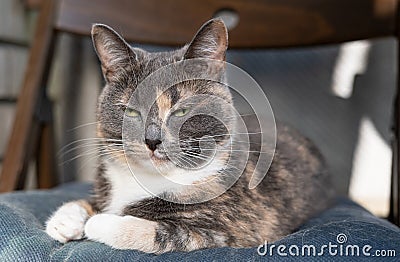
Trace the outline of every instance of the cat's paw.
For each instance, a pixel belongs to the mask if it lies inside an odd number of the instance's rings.
[[[83,238],[84,234],[84,229],[85,223],[90,215],[91,211],[86,205],[89,205],[83,201],[76,201],[67,203],[60,207],[49,219],[46,224],[46,233],[63,244],[71,240],[77,240]]]
[[[118,249],[136,249],[145,252],[154,252],[155,244],[154,246],[155,232],[157,223],[155,222],[130,216],[120,216],[109,214],[98,214],[91,217],[87,222],[85,226],[85,234],[88,239],[103,243]]]

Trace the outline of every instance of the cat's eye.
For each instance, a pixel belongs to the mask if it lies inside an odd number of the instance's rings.
[[[136,117],[140,116],[140,112],[134,109],[127,107],[125,111],[125,114],[129,117]]]
[[[179,117],[185,116],[189,111],[189,109],[185,108],[181,108],[183,109],[179,109],[173,112],[173,115]]]

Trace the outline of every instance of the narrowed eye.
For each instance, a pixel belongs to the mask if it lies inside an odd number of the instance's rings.
[[[189,111],[189,109],[185,108],[181,108],[183,109],[179,109],[173,112],[173,115],[179,117],[185,116]]]
[[[129,117],[136,117],[140,116],[140,112],[134,109],[127,107],[125,111],[125,114]]]

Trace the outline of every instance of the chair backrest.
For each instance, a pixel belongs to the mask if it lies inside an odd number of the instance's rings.
[[[26,112],[36,112],[35,107],[39,102],[47,78],[54,41],[54,33],[60,31],[85,35],[89,34],[92,23],[99,22],[112,26],[128,40],[133,42],[169,45],[180,45],[189,42],[194,33],[206,20],[219,15],[229,14],[232,22],[229,37],[229,48],[275,48],[336,43],[369,38],[392,36],[399,38],[398,17],[398,0],[192,0],[44,0],[24,0],[34,6],[41,6],[35,35],[21,94],[19,98],[14,126],[6,154],[0,179],[0,192],[13,190],[19,178],[26,170],[28,154],[26,148],[30,141],[34,117]],[[397,98],[395,103],[393,164],[391,210],[391,216],[395,223],[400,224],[400,196],[399,147],[400,128],[399,121],[400,99]],[[42,163],[48,163],[45,153]],[[47,171],[47,179],[53,173]]]
[[[189,41],[196,30],[207,20],[219,14],[228,13],[237,18],[237,24],[230,32],[230,48],[283,47],[335,43],[368,38],[395,35],[396,31],[397,0],[276,0],[168,0],[120,0],[116,1],[102,0],[60,0],[59,13],[55,26],[59,30],[86,35],[90,30],[91,24],[95,22],[105,23],[113,27],[131,41],[142,43],[173,45],[180,45]]]

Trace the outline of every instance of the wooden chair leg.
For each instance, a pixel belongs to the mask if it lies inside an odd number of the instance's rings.
[[[47,123],[42,126],[40,141],[38,150],[37,161],[37,182],[38,188],[50,188],[56,186],[57,182],[57,175],[55,165],[54,142],[53,123]]]
[[[395,98],[393,114],[393,128],[392,155],[392,173],[391,184],[390,207],[389,220],[398,226],[400,226],[400,150],[400,88],[400,51],[400,36],[397,39],[397,47],[398,53],[397,62],[398,66],[397,83],[397,89],[395,94]]]
[[[57,174],[55,165],[56,159],[55,161],[54,129],[52,111],[52,106],[50,102],[46,96],[42,104],[42,109],[42,113],[40,121],[41,122],[40,129],[40,136],[38,144],[36,156],[37,156],[36,162],[37,172],[37,184],[38,188],[49,188],[54,187],[57,183]]]
[[[34,162],[32,162],[32,156],[36,150],[38,146],[39,138],[39,122],[34,120],[31,128],[30,139],[27,146],[25,148],[26,152],[25,153],[25,160],[24,158],[23,168],[17,178],[17,183],[14,189],[15,190],[20,190],[24,189],[26,185],[29,168],[29,165]]]
[[[392,171],[391,184],[390,205],[390,210],[388,220],[397,225],[400,225],[399,216],[399,209],[398,190],[399,186],[398,185],[398,153],[398,149],[397,142],[396,140],[392,142]]]
[[[393,155],[392,160],[392,171],[391,188],[390,205],[390,209],[389,220],[396,225],[400,226],[400,165],[399,167],[400,161],[400,156],[399,152],[400,148],[400,97],[400,79],[398,79],[398,85],[396,97],[394,107],[394,125],[393,132],[394,134],[392,144],[393,151],[392,152]]]
[[[18,99],[14,123],[8,145],[5,153],[2,170],[0,177],[0,192],[8,192],[14,190],[22,173],[26,171],[30,156],[28,148],[33,139],[31,134],[34,120],[35,108],[38,104],[41,90],[47,80],[49,66],[52,58],[54,43],[54,30],[52,25],[54,20],[57,1],[50,0],[46,0],[41,7],[36,26],[33,43],[29,56],[27,67],[21,91]]]

